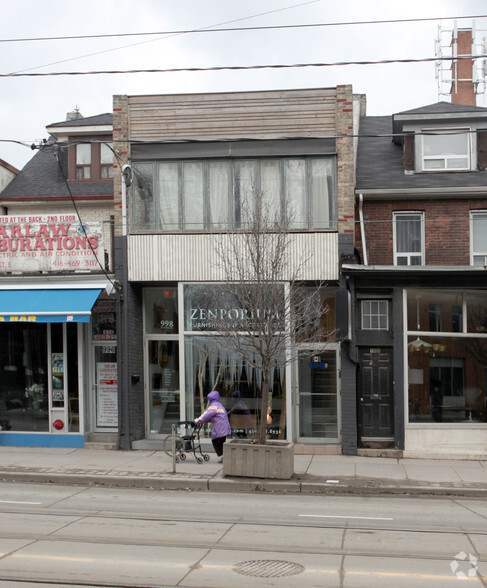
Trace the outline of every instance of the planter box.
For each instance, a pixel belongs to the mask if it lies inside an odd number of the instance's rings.
[[[294,444],[286,441],[270,441],[264,445],[253,444],[242,440],[233,439],[224,443],[223,476],[232,476],[266,478],[273,479],[290,479],[294,472]]]

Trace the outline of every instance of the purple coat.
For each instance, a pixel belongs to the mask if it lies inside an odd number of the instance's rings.
[[[221,403],[219,394],[217,391],[213,391],[208,394],[208,398],[210,405],[200,417],[193,422],[198,425],[202,424],[202,423],[211,421],[213,425],[212,432],[212,439],[214,439],[229,436],[231,433],[231,429],[226,409],[224,407]]]

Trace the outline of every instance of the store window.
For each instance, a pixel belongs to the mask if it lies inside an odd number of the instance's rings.
[[[49,432],[50,421],[60,421],[62,432],[79,432],[79,403],[78,338],[77,323],[58,323],[38,324],[26,323],[21,326],[17,324],[3,323],[0,327],[1,332],[0,355],[0,372],[2,376],[0,383],[0,425],[4,431],[41,432]]]
[[[408,336],[407,340],[408,360],[409,422],[418,424],[435,423],[487,423],[487,322],[486,317],[487,293],[479,292],[412,290],[407,293],[408,323]],[[431,331],[439,333],[431,336]]]
[[[286,211],[291,219],[292,227],[297,230],[320,229],[336,229],[336,183],[335,158],[331,157],[295,158],[243,159],[227,160],[190,160],[134,163],[135,182],[132,203],[131,228],[135,231],[155,230],[170,231],[196,231],[230,229],[245,229],[252,217],[257,196],[263,199],[271,217],[278,219],[282,211]]]
[[[260,403],[262,384],[262,372],[256,365],[244,360],[241,356],[227,349],[225,345],[219,343],[218,336],[185,336],[186,396],[186,414],[190,420],[198,416],[206,409],[206,399],[209,392],[216,389],[219,393],[221,401],[228,412],[233,436],[253,438],[260,426]],[[286,439],[286,397],[285,370],[284,363],[271,371],[269,402],[266,420],[267,434],[269,439]]]

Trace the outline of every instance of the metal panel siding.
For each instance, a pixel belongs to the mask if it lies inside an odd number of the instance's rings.
[[[335,130],[336,89],[326,89],[228,93],[222,94],[192,94],[145,96],[129,96],[129,132],[130,140],[150,140],[175,141],[187,139],[210,140],[245,138],[316,137],[334,136]]]
[[[226,237],[218,234],[159,234],[155,235],[129,235],[128,240],[128,273],[130,281],[224,281],[225,277],[218,265],[215,245],[217,240]],[[338,233],[298,233],[293,236],[293,245],[290,252],[294,263],[299,263],[304,251],[309,251],[308,259],[303,268],[303,275],[299,277],[304,280],[325,280],[330,281],[338,279]]]

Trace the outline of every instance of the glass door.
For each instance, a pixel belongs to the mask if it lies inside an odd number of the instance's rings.
[[[172,340],[149,340],[148,345],[149,366],[148,370],[149,396],[149,412],[150,434],[166,434],[171,432],[171,425],[176,424],[181,420],[180,415],[179,363],[179,342]]]
[[[337,350],[322,349],[312,356],[298,359],[298,437],[304,441],[314,441],[338,442],[339,438],[338,413],[338,379]]]
[[[95,416],[96,430],[105,430],[112,431],[118,427],[118,382],[117,359],[117,346],[115,342],[107,340],[104,344],[94,344],[95,370],[94,369],[95,380]]]

